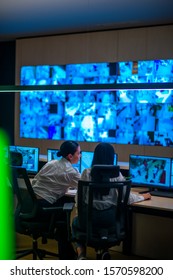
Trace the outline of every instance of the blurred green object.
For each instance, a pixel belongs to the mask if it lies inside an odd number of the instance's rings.
[[[11,174],[8,162],[8,138],[6,134],[3,130],[0,129],[0,260],[11,260],[15,259],[15,237],[13,211],[13,199],[12,188],[10,185],[11,178]]]

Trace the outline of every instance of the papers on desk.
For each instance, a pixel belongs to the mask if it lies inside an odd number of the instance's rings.
[[[67,189],[66,195],[68,195],[75,196],[77,192],[77,189],[75,188],[68,188],[68,191]]]

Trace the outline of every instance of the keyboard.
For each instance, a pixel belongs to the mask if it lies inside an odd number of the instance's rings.
[[[150,193],[152,196],[156,196],[163,197],[173,198],[173,191],[160,191],[156,190],[154,191],[150,191]]]
[[[28,174],[28,176],[31,180],[32,179],[34,178],[36,174]]]

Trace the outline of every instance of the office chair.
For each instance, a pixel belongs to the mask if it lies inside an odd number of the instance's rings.
[[[22,166],[23,162],[23,157],[21,153],[19,152],[14,151],[10,151],[9,154],[10,160],[10,164],[13,166]]]
[[[129,194],[130,194],[131,181],[127,180],[122,182],[111,182],[110,179],[119,176],[119,166],[101,165],[95,165],[91,170],[92,181],[84,181],[80,180],[78,184],[77,211],[78,209],[78,223],[74,223],[74,227],[76,234],[75,238],[72,237],[73,241],[81,243],[86,245],[86,247],[90,247],[95,249],[97,259],[110,259],[109,248],[118,245],[127,238],[128,230],[127,207]],[[108,195],[111,189],[114,189],[116,193],[116,205],[114,209],[115,213],[115,219],[112,226],[108,228],[100,224],[96,224],[93,217],[94,211],[96,211],[100,218],[103,214],[103,210],[95,210],[93,207],[93,202],[95,198]]]
[[[46,256],[59,257],[59,255],[55,253],[44,250],[38,248],[38,239],[42,237],[42,242],[43,244],[47,243],[47,239],[55,239],[55,235],[58,225],[63,225],[64,227],[65,222],[56,220],[57,211],[66,211],[67,215],[67,219],[70,220],[69,216],[74,205],[68,203],[61,207],[54,207],[46,208],[41,207],[35,194],[32,188],[26,169],[21,167],[16,167],[12,166],[13,182],[12,182],[14,193],[17,199],[17,205],[15,211],[15,224],[16,232],[25,235],[32,237],[32,248],[24,250],[17,250],[16,255],[16,259],[19,259],[25,256],[32,254],[33,259],[42,259],[46,257]],[[45,214],[50,212],[50,222],[40,220],[40,213]],[[21,184],[20,179],[26,187],[25,189],[20,187]],[[68,227],[69,232],[71,227]],[[25,199],[27,194],[27,200]]]

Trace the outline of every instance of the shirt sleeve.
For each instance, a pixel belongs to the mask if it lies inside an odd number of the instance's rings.
[[[81,180],[86,181],[90,181],[91,180],[91,176],[90,175],[91,170],[89,167],[88,169],[84,169],[84,171],[83,171],[81,176]]]
[[[135,194],[131,192],[130,193],[128,203],[129,204],[136,203],[134,202],[139,202],[144,200],[144,197],[141,195]]]
[[[76,172],[68,173],[64,174],[64,180],[65,178],[66,182],[69,182],[70,187],[75,187],[76,189],[78,185],[78,181],[81,179],[81,175],[78,171],[74,171]]]
[[[78,186],[78,182],[81,178],[81,176],[79,173],[76,177],[76,174],[73,178],[71,187],[72,185],[72,188],[74,183],[74,187],[77,188]]]
[[[128,204],[130,204],[142,201],[144,200],[144,197],[141,195],[135,194],[130,191],[128,202]],[[117,181],[121,181],[126,180],[122,174],[121,173],[120,171],[119,176],[118,178],[117,176]]]

